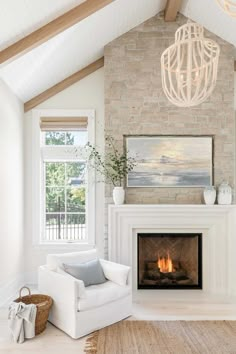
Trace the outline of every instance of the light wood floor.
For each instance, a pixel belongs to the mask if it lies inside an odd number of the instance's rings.
[[[191,320],[220,320],[227,319],[236,320],[236,305],[229,303],[206,302],[204,299],[194,299],[187,301],[182,299],[181,292],[179,297],[174,299],[163,297],[156,299],[154,295],[144,301],[138,297],[134,298],[133,311],[133,316],[128,319],[131,320]],[[83,352],[86,337],[75,341],[49,323],[45,332],[31,340],[29,340],[22,344],[13,343],[7,325],[7,308],[0,309],[0,354],[79,354]]]
[[[48,324],[46,330],[41,334],[35,337],[34,339],[28,340],[21,344],[14,343],[10,335],[7,324],[7,309],[0,309],[0,353],[3,354],[69,354],[81,354],[85,352],[83,350],[84,346],[86,337],[78,340],[74,340],[58,329],[49,323]]]

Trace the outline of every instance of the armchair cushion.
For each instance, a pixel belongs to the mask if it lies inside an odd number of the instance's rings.
[[[130,271],[130,267],[116,263],[111,262],[103,259],[100,259],[101,266],[102,266],[105,277],[109,280],[121,286],[126,286],[128,281],[128,276]]]
[[[128,296],[131,292],[131,290],[129,286],[123,287],[118,285],[110,281],[106,281],[105,283],[97,285],[93,285],[88,287],[86,287],[86,298],[82,298],[78,299],[78,311],[85,311],[94,308],[110,303],[119,299]]]
[[[72,276],[83,281],[85,286],[86,287],[91,285],[100,284],[106,282],[106,279],[101,265],[98,259],[95,259],[88,262],[77,264],[67,264],[63,263],[64,270]]]

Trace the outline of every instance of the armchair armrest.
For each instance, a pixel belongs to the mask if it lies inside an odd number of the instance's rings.
[[[102,259],[100,259],[100,263],[103,269],[104,274],[106,278],[121,286],[127,286],[129,282],[129,275],[131,267],[112,262]]]
[[[49,315],[49,319],[53,324],[62,329],[73,337],[75,336],[77,323],[76,318],[78,302],[78,295],[79,297],[77,281],[72,277],[68,277],[53,271],[48,270],[46,266],[40,266],[38,274],[38,281],[39,291],[52,297],[53,301],[53,305]]]
[[[40,266],[38,274],[38,283],[39,291],[52,297],[54,301],[66,304],[70,302],[70,306],[75,305],[76,300],[78,297],[78,289],[76,281],[73,277],[67,277],[54,271],[48,270],[46,266]]]
[[[76,282],[77,292],[78,297],[81,298],[86,298],[86,293],[85,286],[83,281],[74,277],[60,268],[58,266],[57,270],[57,274],[58,273],[66,277],[68,277]]]

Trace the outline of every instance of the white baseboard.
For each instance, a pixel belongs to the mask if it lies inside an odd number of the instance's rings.
[[[4,307],[6,306],[12,301],[16,298],[20,288],[25,284],[25,278],[24,274],[22,274],[15,277],[15,278],[7,282],[1,284],[0,289],[0,307]]]

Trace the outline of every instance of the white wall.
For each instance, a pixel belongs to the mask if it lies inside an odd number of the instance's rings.
[[[96,142],[99,146],[103,147],[104,99],[104,69],[99,70],[38,106],[36,109],[95,109],[96,113]],[[31,191],[32,182],[31,149],[32,144],[31,133],[32,111],[25,114],[26,138],[25,142],[26,176],[26,181],[25,198],[26,202],[25,233],[26,237],[25,241],[26,259],[25,269],[27,282],[36,282],[35,276],[38,266],[45,263],[47,253],[69,252],[75,250],[76,246],[69,245],[69,250],[57,245],[57,247],[37,246],[32,246],[32,197],[33,191]],[[101,256],[103,256],[104,246],[104,186],[98,183],[96,190],[96,243]]]
[[[1,297],[8,296],[11,288],[20,284],[20,279],[22,280],[24,265],[23,248],[24,244],[23,219],[24,208],[23,191],[24,190],[23,183],[24,159],[23,148],[23,104],[11,91],[4,82],[0,80],[0,160],[1,164],[0,183],[0,223],[1,227],[0,236],[0,303]]]

